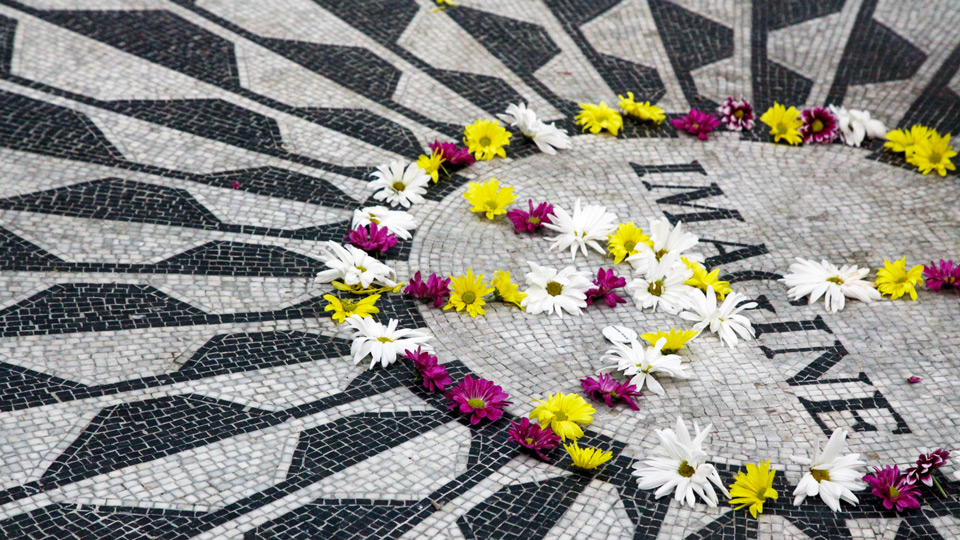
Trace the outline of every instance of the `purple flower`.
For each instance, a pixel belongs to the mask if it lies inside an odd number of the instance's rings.
[[[417,271],[414,276],[409,282],[404,292],[416,299],[427,300],[432,300],[434,308],[440,308],[445,302],[450,293],[449,288],[451,278],[442,278],[436,274],[431,274],[426,283],[422,281],[420,271]]]
[[[932,475],[933,471],[946,463],[950,456],[948,451],[942,449],[938,449],[928,454],[921,454],[917,460],[916,466],[908,468],[906,472],[907,481],[911,484],[915,484],[919,480],[929,487],[933,486],[934,480]]]
[[[612,291],[615,289],[625,287],[626,283],[625,278],[615,276],[612,268],[606,271],[600,267],[597,274],[597,278],[592,281],[596,287],[586,291],[586,301],[588,305],[592,305],[593,301],[597,299],[602,298],[609,307],[614,307],[619,303],[624,303],[627,301]]]
[[[911,384],[915,384],[920,382],[921,378],[917,376],[911,376],[906,380]]]
[[[404,357],[413,362],[415,367],[422,377],[425,388],[429,391],[443,390],[448,385],[453,383],[448,375],[445,366],[438,364],[437,358],[418,347],[416,351],[409,350],[405,350]]]
[[[530,422],[528,418],[524,417],[517,423],[511,422],[511,427],[508,431],[509,439],[526,448],[534,450],[537,456],[548,463],[551,460],[543,454],[543,450],[550,450],[556,448],[560,442],[560,438],[549,428],[545,429],[536,424]]]
[[[345,241],[368,253],[376,251],[385,252],[397,244],[397,238],[385,227],[379,227],[375,222],[368,225],[362,225],[351,231],[345,237]]]
[[[735,99],[729,96],[724,103],[719,108],[719,113],[723,123],[729,131],[736,131],[751,130],[754,126],[754,113],[752,105],[742,98]]]
[[[920,508],[919,493],[918,489],[907,481],[906,476],[900,472],[897,466],[888,466],[883,469],[874,466],[875,474],[868,474],[863,477],[863,481],[869,484],[874,495],[882,500],[883,506],[888,510],[896,508],[897,513],[906,508],[916,509]]]
[[[440,150],[443,160],[453,164],[461,164],[466,165],[473,164],[475,160],[474,156],[465,148],[458,148],[455,143],[434,141],[435,142],[428,144],[432,151]]]
[[[960,293],[960,264],[956,264],[951,260],[945,262],[942,258],[937,266],[933,261],[928,265],[924,265],[923,275],[925,282],[925,286],[929,289],[938,291],[943,287],[956,289]]]
[[[673,119],[672,123],[675,128],[679,130],[684,130],[693,135],[697,135],[703,141],[707,140],[709,133],[719,126],[720,122],[714,115],[695,109],[691,108],[689,113],[685,116],[677,119]]]
[[[821,107],[814,107],[811,109],[804,109],[801,114],[803,123],[799,130],[805,144],[827,144],[833,142],[838,136],[838,126],[836,118],[828,109]]]
[[[415,351],[409,349],[404,351],[404,358],[413,362],[416,369],[421,372],[430,367],[438,365],[438,361],[437,357],[432,355],[427,352],[422,350],[422,347],[418,347]]]
[[[241,187],[241,185],[239,181],[235,180],[231,183],[233,189],[240,189]]]
[[[608,374],[601,374],[597,380],[590,377],[581,380],[581,385],[585,393],[589,396],[592,401],[598,401],[601,396],[607,406],[614,407],[616,400],[621,399],[633,410],[640,410],[633,398],[643,396],[637,389],[636,386],[629,382],[620,383],[614,379]]]
[[[461,382],[445,395],[450,402],[449,409],[459,408],[460,413],[470,415],[470,423],[474,425],[479,423],[483,418],[487,418],[492,422],[498,420],[503,414],[502,408],[513,403],[505,400],[510,396],[503,392],[501,387],[488,380],[482,379],[475,379],[468,374]]]
[[[543,225],[551,223],[550,217],[553,212],[553,206],[545,202],[539,203],[535,209],[532,203],[532,199],[528,199],[529,213],[519,209],[511,210],[507,212],[507,216],[513,223],[517,231],[524,232],[534,232],[543,228]]]

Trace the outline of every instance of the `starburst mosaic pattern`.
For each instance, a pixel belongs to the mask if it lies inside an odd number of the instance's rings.
[[[960,187],[948,134],[960,133],[960,12],[951,1],[814,0],[0,0],[0,539],[316,539],[941,539],[960,538],[960,270]]]

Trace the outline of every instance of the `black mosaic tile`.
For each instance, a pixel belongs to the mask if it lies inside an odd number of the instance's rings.
[[[8,74],[10,70],[10,64],[12,59],[14,46],[14,40],[16,31],[17,21],[0,15],[0,74]]]
[[[129,507],[116,507],[57,503],[0,521],[0,531],[5,539],[14,540],[112,538],[128,540],[144,540],[162,538],[170,538],[180,530],[198,521],[197,517],[202,514],[196,512]]]

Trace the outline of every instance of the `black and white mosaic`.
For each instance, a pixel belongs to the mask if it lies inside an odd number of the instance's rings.
[[[627,222],[666,216],[700,236],[708,265],[759,304],[751,313],[759,338],[731,350],[705,338],[690,345],[691,381],[664,381],[665,395],[644,395],[639,412],[600,407],[581,444],[613,450],[613,459],[591,474],[576,470],[561,449],[545,464],[508,442],[506,427],[550,392],[578,392],[580,380],[600,367],[603,326],[618,324],[645,331],[676,325],[675,317],[628,308],[587,310],[582,318],[553,319],[492,305],[482,319],[427,308],[400,295],[384,295],[377,317],[427,331],[455,381],[468,373],[496,381],[514,400],[501,421],[475,425],[448,411],[442,396],[425,392],[413,368],[402,363],[368,372],[350,362],[348,335],[323,312],[331,286],[314,283],[322,242],[343,239],[354,209],[370,204],[369,173],[384,162],[416,159],[435,140],[459,140],[464,126],[521,101],[574,134],[578,101],[614,103],[627,90],[662,107],[672,117],[743,95],[761,112],[775,101],[800,106],[834,104],[869,110],[891,127],[922,123],[944,132],[960,133],[960,12],[949,0],[462,0],[444,9],[428,0],[0,0],[0,539],[465,539],[960,539],[960,483],[955,460],[937,476],[948,494],[904,515],[885,510],[868,496],[835,514],[817,499],[793,507],[791,494],[803,471],[789,456],[806,454],[838,428],[850,430],[849,447],[870,464],[911,464],[919,452],[941,447],[960,452],[960,305],[955,296],[921,293],[920,302],[854,303],[838,314],[789,300],[780,279],[795,256],[868,265],[905,256],[911,264],[960,257],[960,192],[957,176],[923,177],[871,141],[862,148],[773,146],[760,128],[753,134],[714,132],[708,145],[663,126],[628,123],[619,138],[577,134],[572,149],[550,157],[516,134],[505,158],[449,171],[411,211],[420,224],[413,237],[382,255],[405,281],[415,272],[525,272],[527,259],[561,267],[569,256],[547,250],[547,242],[478,220],[462,201],[466,181],[496,177],[526,198],[570,206],[576,198],[605,206]],[[713,460],[726,484],[746,462],[771,459],[780,496],[757,520],[722,505],[686,507],[639,489],[631,472],[677,415],[714,425]]]

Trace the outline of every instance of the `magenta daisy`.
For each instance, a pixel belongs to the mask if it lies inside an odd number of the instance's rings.
[[[561,439],[549,428],[545,429],[534,423],[531,423],[528,418],[524,417],[519,423],[511,422],[511,427],[508,431],[509,439],[525,448],[533,450],[540,459],[548,462],[551,460],[542,452],[556,448],[559,444]]]
[[[676,129],[686,131],[693,135],[697,135],[700,140],[707,140],[709,133],[719,126],[720,122],[714,115],[692,108],[686,116],[672,120],[672,124]]]
[[[422,281],[420,271],[417,271],[404,290],[405,293],[416,299],[432,301],[435,308],[440,308],[446,303],[446,299],[450,294],[449,287],[451,280],[450,278],[443,278],[436,274],[431,274],[426,282]]]
[[[803,137],[804,144],[827,144],[833,142],[838,136],[838,126],[836,117],[827,109],[822,107],[814,107],[811,109],[804,109],[801,114],[803,124],[799,129],[800,133]]]
[[[722,121],[728,130],[737,131],[751,130],[754,126],[754,113],[752,105],[743,98],[738,98],[728,97],[725,101],[719,108],[719,112]]]
[[[502,408],[513,403],[505,400],[510,396],[502,391],[501,387],[488,380],[482,379],[475,379],[468,374],[462,381],[446,394],[446,398],[451,402],[450,409],[458,408],[461,413],[470,415],[470,423],[474,425],[479,423],[483,418],[487,418],[492,422],[498,420],[503,414]]]
[[[907,480],[910,484],[915,484],[918,480],[929,487],[933,486],[935,482],[933,475],[933,471],[946,463],[950,456],[948,451],[942,449],[938,449],[929,453],[920,455],[916,462],[916,466],[908,468],[905,472]]]
[[[418,371],[422,371],[427,368],[438,364],[438,360],[437,357],[430,354],[422,349],[422,347],[419,347],[415,350],[404,350],[404,358],[413,362],[415,367]]]
[[[919,493],[918,489],[907,481],[906,475],[902,474],[896,466],[888,466],[883,469],[874,466],[875,474],[867,474],[862,478],[864,482],[868,483],[872,489],[872,494],[881,499],[884,507],[889,510],[896,508],[897,513],[907,508],[916,509],[920,508]]]
[[[473,164],[475,160],[474,156],[465,148],[458,148],[455,143],[434,141],[435,142],[428,144],[432,151],[440,150],[442,159],[447,162],[457,165],[466,165]]]
[[[513,223],[517,231],[524,232],[534,232],[543,228],[544,224],[552,223],[550,218],[553,213],[553,206],[544,201],[535,207],[533,206],[532,199],[528,199],[529,212],[518,209],[511,210],[507,212],[507,216]]]
[[[911,376],[906,380],[911,384],[915,384],[920,382],[921,378],[917,376]]]
[[[633,398],[642,396],[642,393],[637,390],[636,386],[628,382],[621,383],[612,378],[609,374],[603,373],[596,379],[589,377],[581,380],[581,385],[584,391],[592,401],[598,401],[602,398],[608,407],[614,407],[618,399],[623,401],[633,410],[640,410]]]
[[[448,385],[453,383],[448,375],[445,366],[438,364],[438,358],[419,348],[415,351],[409,350],[405,350],[404,358],[413,362],[415,367],[420,374],[423,380],[424,386],[428,391],[441,391]]]
[[[938,291],[942,288],[952,288],[960,291],[960,264],[955,264],[952,260],[946,261],[941,259],[938,265],[932,261],[928,265],[924,265],[923,276],[925,286],[929,289]]]
[[[362,225],[351,231],[344,238],[345,242],[349,243],[366,252],[385,252],[397,244],[397,238],[385,227],[379,227],[375,222],[368,225]]]
[[[240,189],[241,187],[241,185],[239,181],[235,180],[231,183],[233,189]]]
[[[586,303],[591,306],[594,300],[602,299],[609,307],[614,307],[619,303],[624,303],[627,301],[612,291],[616,289],[626,286],[626,279],[615,275],[613,269],[605,270],[600,268],[597,274],[597,278],[592,281],[595,287],[586,291]]]

